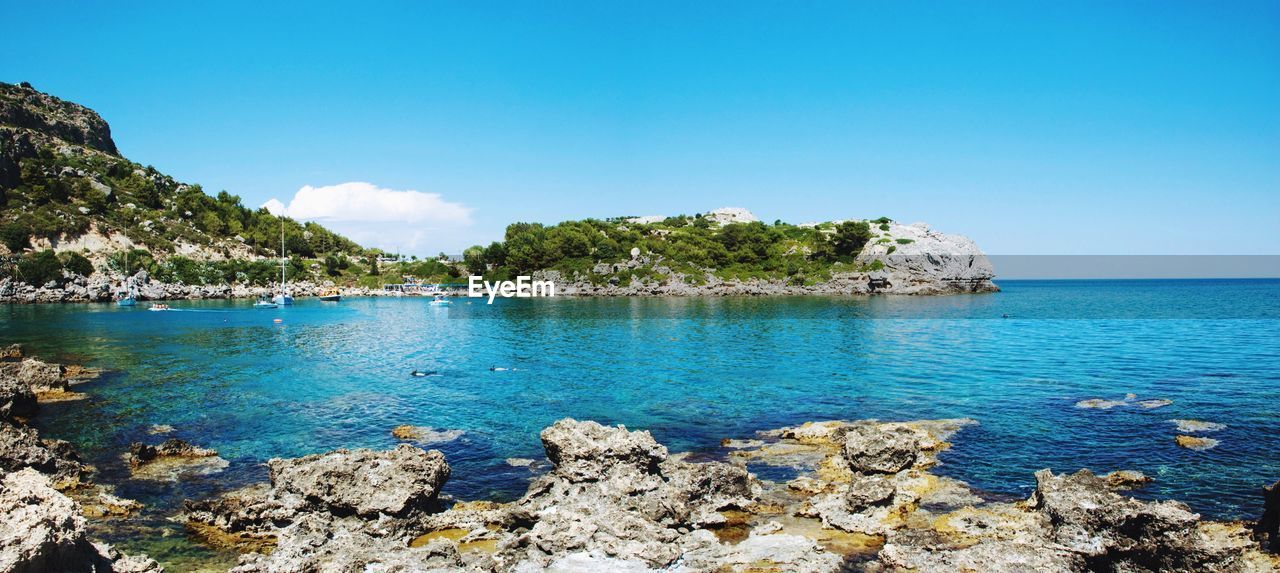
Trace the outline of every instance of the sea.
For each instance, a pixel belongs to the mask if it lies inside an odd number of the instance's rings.
[[[102,369],[100,377],[77,387],[86,399],[46,405],[34,422],[44,437],[69,440],[119,495],[144,502],[142,516],[96,527],[95,534],[127,550],[144,551],[176,571],[224,566],[235,556],[194,544],[174,518],[185,499],[198,499],[266,480],[265,460],[349,448],[390,448],[398,442],[390,433],[398,425],[426,426],[453,469],[444,494],[457,499],[515,500],[546,464],[538,432],[560,418],[588,419],[650,432],[673,452],[690,451],[705,459],[722,456],[724,438],[750,438],[760,431],[817,420],[971,418],[979,422],[956,433],[937,470],[994,497],[1025,497],[1035,487],[1034,471],[1140,470],[1155,480],[1131,494],[1144,499],[1178,499],[1209,519],[1252,519],[1261,514],[1261,488],[1280,479],[1280,279],[999,281],[999,293],[945,296],[620,298],[456,299],[448,306],[430,305],[425,297],[347,298],[336,304],[301,298],[288,308],[254,309],[251,301],[178,301],[166,313],[104,304],[0,306],[0,343],[22,342],[30,355]],[[173,436],[216,451],[231,464],[223,471],[170,482],[132,479],[121,456],[132,442],[156,443]],[[1200,420],[1225,426],[1201,435],[1219,441],[1211,450],[1190,450],[1174,443],[1179,431],[1174,420]],[[785,470],[758,467],[760,477],[786,480]],[[1091,398],[1112,401],[1110,409],[1079,407]],[[160,424],[174,428],[171,434],[151,433]]]

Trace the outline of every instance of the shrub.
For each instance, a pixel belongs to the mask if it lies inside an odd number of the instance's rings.
[[[13,222],[0,226],[0,240],[12,253],[19,253],[30,246],[29,240],[30,234],[25,226],[17,222]]]
[[[87,277],[91,275],[96,271],[91,261],[79,253],[73,252],[68,252],[63,254],[60,258],[64,269],[70,272]]]
[[[914,242],[912,239],[902,238],[896,240],[897,243],[903,245],[910,244]]]
[[[40,286],[52,281],[62,283],[62,263],[51,249],[26,254],[20,259],[17,269],[22,281],[34,286]]]

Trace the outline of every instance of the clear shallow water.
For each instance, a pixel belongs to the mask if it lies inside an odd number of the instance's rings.
[[[530,471],[505,464],[506,457],[543,458],[538,431],[565,415],[649,430],[672,450],[716,451],[722,437],[747,437],[759,430],[819,419],[973,417],[981,423],[958,433],[940,471],[992,492],[1023,496],[1034,486],[1033,471],[1048,466],[1056,471],[1138,469],[1157,479],[1137,496],[1179,499],[1213,518],[1255,517],[1260,511],[1258,488],[1280,476],[1280,281],[1002,281],[1002,293],[928,298],[528,299],[432,307],[423,299],[349,299],[337,305],[304,299],[292,308],[253,310],[247,301],[176,302],[168,313],[101,305],[0,307],[0,342],[25,342],[33,354],[107,369],[105,376],[80,388],[89,400],[50,405],[37,421],[44,435],[71,440],[122,494],[149,503],[146,525],[182,529],[163,520],[190,499],[266,478],[262,461],[347,447],[391,447],[391,428],[404,423],[465,431],[457,441],[438,444],[455,470],[445,492],[463,499],[511,499],[524,491]],[[118,456],[134,440],[160,441],[145,431],[152,424],[172,424],[178,437],[218,450],[233,465],[224,473],[176,484],[129,481]],[[1200,453],[1176,447],[1173,417],[1225,423],[1218,448]],[[1074,403],[1087,398],[1122,399],[1126,393],[1174,401],[1162,409],[1079,410]],[[107,532],[118,542],[165,555],[152,529],[142,531]],[[442,373],[425,379],[407,376],[414,368]],[[186,546],[167,556],[174,564],[193,549]],[[515,370],[490,372],[491,364]]]

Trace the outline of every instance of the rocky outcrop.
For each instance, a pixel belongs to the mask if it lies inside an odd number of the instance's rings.
[[[0,469],[7,473],[27,468],[31,468],[48,475],[59,489],[73,487],[81,482],[88,470],[80,461],[70,444],[60,440],[40,439],[35,429],[13,422],[0,420]]]
[[[91,468],[83,464],[70,444],[61,440],[41,439],[36,431],[14,416],[29,416],[35,412],[35,399],[54,393],[65,393],[69,378],[79,376],[80,368],[69,376],[67,367],[24,357],[21,346],[13,345],[0,350],[0,469],[3,473],[0,483],[0,571],[27,572],[45,571],[142,573],[162,571],[157,564],[144,556],[133,558],[123,555],[106,545],[91,542],[87,537],[85,515],[100,517],[127,515],[140,509],[139,503],[113,496],[109,488],[86,483]],[[65,491],[87,501],[83,505],[61,491]]]
[[[1134,471],[1098,477],[1085,470],[1067,476],[1039,471],[1035,493],[1024,502],[988,501],[962,483],[929,473],[950,437],[973,420],[821,422],[762,433],[757,440],[729,442],[731,462],[692,463],[670,453],[647,432],[564,419],[540,434],[552,469],[533,480],[526,494],[514,503],[460,502],[445,510],[431,503],[447,475],[443,458],[403,444],[388,452],[348,451],[271,462],[271,483],[206,502],[188,502],[188,522],[206,535],[260,550],[243,556],[236,572],[339,570],[490,571],[781,571],[832,572],[857,568],[873,571],[1271,571],[1280,561],[1259,551],[1243,524],[1205,522],[1178,502],[1144,502],[1114,492],[1146,480]],[[785,485],[754,479],[737,461],[798,467],[803,474]],[[352,481],[364,474],[383,486],[372,488]],[[360,509],[364,496],[374,505]]]
[[[156,562],[145,557],[126,557],[108,546],[91,542],[87,537],[85,520],[75,502],[53,488],[47,477],[32,468],[5,474],[0,483],[0,570],[15,573],[56,571],[138,573],[163,571]]]
[[[294,459],[274,459],[268,462],[270,486],[247,488],[213,500],[191,501],[186,504],[186,520],[193,530],[216,545],[255,549],[274,546],[281,537],[287,550],[290,542],[304,543],[306,536],[320,527],[340,527],[347,531],[360,532],[368,525],[384,537],[383,527],[392,522],[405,522],[437,508],[436,501],[450,470],[441,453],[402,444],[396,448],[382,452],[367,450],[341,450]]]
[[[867,244],[856,260],[863,265],[874,265],[877,260],[884,266],[881,270],[872,272],[868,279],[873,292],[899,294],[934,294],[997,291],[991,281],[996,272],[986,256],[971,239],[960,235],[938,233],[923,223],[904,225],[892,221],[875,227],[878,236]]]
[[[35,413],[38,407],[36,396],[29,385],[21,381],[15,376],[6,376],[0,373],[0,420],[10,419],[14,417],[28,417]]]
[[[112,139],[109,126],[96,112],[83,106],[37,91],[29,84],[12,84],[0,83],[0,126],[11,126],[50,135],[66,142],[90,148],[113,155],[119,155],[116,146]]]
[[[271,481],[280,497],[301,497],[310,507],[309,511],[322,511],[337,516],[355,515],[362,518],[374,518],[383,514],[395,517],[405,517],[431,509],[451,470],[440,451],[427,451],[403,444],[385,452],[366,450],[342,450],[295,459],[276,459],[269,462]]]
[[[689,463],[672,456],[647,433],[563,419],[541,433],[553,470],[533,482],[524,498],[509,504],[459,503],[444,511],[414,500],[432,499],[433,489],[407,485],[411,476],[448,476],[439,454],[401,445],[389,452],[340,452],[291,460],[273,460],[271,486],[210,501],[188,503],[188,520],[200,528],[215,528],[219,535],[253,533],[258,540],[270,538],[275,542],[270,554],[247,554],[236,571],[286,571],[330,569],[519,571],[554,570],[648,570],[665,566],[675,571],[706,571],[776,563],[778,570],[831,571],[842,559],[823,551],[811,538],[762,531],[743,536],[736,544],[722,541],[720,532],[755,496],[755,483],[743,468],[725,463]],[[412,497],[360,511],[347,495],[336,506],[328,496],[348,485],[347,475],[363,475],[381,459],[389,482],[405,486],[382,486]],[[366,485],[358,497],[376,495]],[[305,469],[300,476],[284,468]],[[296,479],[302,486],[285,486]]]

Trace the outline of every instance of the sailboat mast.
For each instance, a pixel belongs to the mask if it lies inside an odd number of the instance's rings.
[[[281,257],[281,294],[285,294],[285,266],[284,231],[284,224],[283,217],[281,217],[281,245],[280,249]]]

